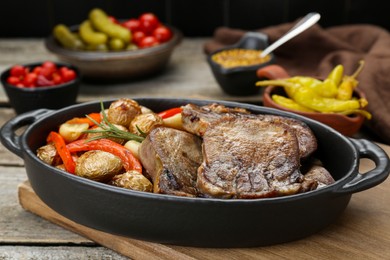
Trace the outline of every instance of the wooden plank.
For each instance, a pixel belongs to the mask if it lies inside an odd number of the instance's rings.
[[[89,238],[98,243],[114,250],[126,256],[138,259],[156,258],[165,259],[192,259],[190,257],[174,250],[168,246],[126,238],[109,234],[86,227],[78,224],[61,216],[43,203],[33,191],[28,182],[23,182],[19,187],[19,201],[23,208],[48,220],[67,229]]]
[[[21,166],[25,165],[24,164],[23,160],[8,150],[0,143],[0,165]],[[9,108],[0,108],[0,126],[3,126],[5,122],[11,119],[16,115],[13,109]]]
[[[122,260],[129,259],[109,249],[102,247],[84,247],[68,245],[60,246],[54,246],[50,247],[41,245],[42,246],[25,246],[21,245],[17,246],[2,245],[0,248],[0,259],[4,260],[19,259],[101,259],[110,260],[108,259]]]
[[[0,244],[71,244],[92,246],[96,244],[90,240],[80,236],[61,227],[23,210],[19,203],[17,193],[19,184],[27,178],[24,167],[6,167],[0,166]]]

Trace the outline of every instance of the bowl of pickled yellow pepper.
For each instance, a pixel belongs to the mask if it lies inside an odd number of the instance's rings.
[[[53,33],[45,39],[45,45],[48,50],[53,53],[61,60],[77,67],[83,76],[83,79],[92,80],[105,81],[140,78],[161,72],[165,68],[169,61],[175,48],[182,41],[182,33],[177,29],[168,25],[164,25],[172,34],[169,40],[146,48],[138,48],[133,42],[135,39],[133,33],[126,28],[114,23],[106,12],[98,8],[94,8],[89,13],[88,18],[79,25],[67,26],[60,24],[53,28]],[[81,36],[81,32],[88,35],[84,36],[90,39],[86,43]],[[101,41],[108,41],[102,45]],[[101,32],[98,28],[102,27]]]
[[[356,71],[351,75],[344,75],[344,67],[340,64],[333,69],[325,79],[303,76],[295,76],[291,77],[283,68],[277,65],[268,66],[258,70],[257,74],[259,78],[268,78],[269,80],[260,80],[255,84],[259,87],[266,87],[263,94],[263,102],[264,106],[270,107],[302,115],[323,123],[333,128],[339,132],[347,136],[352,136],[357,133],[366,119],[371,119],[371,115],[366,109],[368,102],[364,93],[357,88],[358,84],[357,78],[364,65],[364,61],[361,61]]]
[[[230,95],[239,96],[246,96],[259,94],[262,90],[255,85],[258,80],[256,73],[257,70],[262,67],[273,63],[274,59],[273,53],[262,58],[260,57],[261,51],[268,46],[268,36],[262,33],[256,32],[248,32],[242,37],[238,43],[218,50],[208,55],[207,60],[215,79],[224,92]]]

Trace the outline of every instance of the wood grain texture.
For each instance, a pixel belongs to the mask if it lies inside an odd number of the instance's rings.
[[[346,210],[335,223],[318,233],[304,239],[288,243],[265,247],[251,248],[222,249],[185,247],[170,245],[164,245],[136,240],[113,235],[91,229],[73,222],[59,215],[50,209],[36,196],[28,182],[23,182],[19,187],[19,197],[21,205],[26,209],[54,223],[88,238],[123,255],[136,259],[148,259],[152,258],[167,259],[268,259],[290,258],[292,256],[297,259],[390,259],[390,203],[390,192],[390,181],[387,180],[381,184],[368,190],[354,194]],[[373,167],[373,163],[366,159],[362,159],[360,167],[360,171],[364,173]],[[390,155],[390,146],[381,145],[386,151]]]

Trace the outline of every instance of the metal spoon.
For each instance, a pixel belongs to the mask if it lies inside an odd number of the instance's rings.
[[[285,34],[280,38],[272,44],[265,49],[260,55],[261,59],[267,55],[280,46],[289,40],[296,36],[310,27],[316,23],[317,23],[321,16],[317,13],[316,12],[312,12],[310,13],[309,13],[304,17],[293,27]]]

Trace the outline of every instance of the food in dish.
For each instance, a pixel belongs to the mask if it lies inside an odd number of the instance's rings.
[[[316,137],[305,123],[292,118],[270,115],[255,115],[244,109],[226,107],[215,103],[203,106],[198,106],[191,104],[165,111],[152,111],[130,99],[121,99],[112,103],[106,112],[103,106],[99,118],[94,112],[85,118],[71,118],[63,124],[81,123],[89,125],[88,130],[82,130],[78,138],[68,143],[56,129],[49,134],[47,145],[38,149],[37,154],[40,159],[51,165],[64,168],[69,172],[83,177],[126,188],[187,197],[209,197],[227,199],[247,199],[283,196],[313,190],[335,182],[330,174],[314,156],[317,146]],[[118,159],[122,163],[119,168]],[[116,125],[122,125],[122,130]],[[127,141],[123,146],[123,139]]]
[[[368,101],[362,97],[358,98],[353,95],[354,91],[358,84],[357,77],[363,68],[365,62],[360,60],[360,65],[353,75],[344,75],[344,69],[342,65],[338,65],[331,71],[326,79],[320,80],[312,77],[300,76],[296,76],[287,78],[257,81],[256,86],[264,87],[271,86],[282,86],[287,96],[273,94],[271,98],[277,104],[283,107],[297,111],[305,112],[334,113],[345,115],[360,114],[370,120],[371,114],[364,109],[368,105]],[[258,78],[267,78],[269,73],[269,68],[262,68],[257,71]]]
[[[221,66],[225,68],[231,68],[245,66],[249,66],[258,65],[269,61],[272,58],[268,55],[264,57],[260,57],[261,50],[246,49],[238,48],[229,49],[220,51],[212,55],[211,59],[215,62]]]
[[[53,32],[54,37],[63,47],[76,50],[97,51],[109,51],[132,50],[151,47],[161,44],[168,41],[172,38],[172,31],[161,23],[158,17],[152,13],[143,13],[137,18],[132,18],[121,22],[114,17],[109,15],[103,10],[98,8],[94,8],[89,13],[88,19],[84,20],[79,27],[78,32],[74,33],[70,28],[63,24],[59,24],[54,27]]]
[[[74,80],[77,76],[76,72],[71,68],[64,66],[58,66],[54,63],[50,61],[46,61],[41,64],[32,67],[20,65],[15,65],[11,67],[9,75],[6,80],[9,84],[16,87],[25,88],[45,87],[59,85]]]

